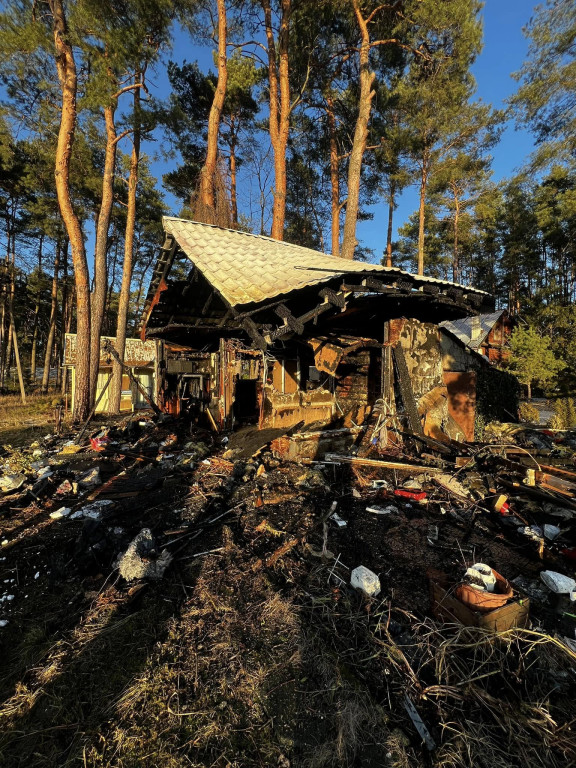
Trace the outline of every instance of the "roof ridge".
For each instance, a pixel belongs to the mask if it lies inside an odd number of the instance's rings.
[[[233,229],[229,227],[224,227],[214,224],[210,224],[190,219],[186,219],[175,216],[162,216],[162,223],[168,219],[181,222],[188,224],[193,224],[239,235],[243,235],[275,244],[279,246],[294,248],[330,258],[342,259],[329,253],[286,241],[273,238],[269,236]],[[356,262],[371,264],[375,266],[380,266],[372,262]]]

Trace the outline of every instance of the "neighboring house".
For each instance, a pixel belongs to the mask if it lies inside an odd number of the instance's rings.
[[[224,430],[243,423],[286,428],[304,422],[354,429],[381,411],[397,425],[407,424],[414,430],[470,437],[468,413],[463,427],[458,427],[458,412],[452,406],[445,381],[438,323],[445,320],[456,321],[475,312],[493,309],[492,298],[483,291],[381,265],[346,260],[270,238],[166,216],[163,221],[165,241],[154,271],[143,314],[142,338],[160,340],[158,401],[163,409],[173,413],[190,412]]]
[[[153,341],[143,341],[139,339],[127,338],[126,342],[124,364],[130,368],[135,377],[151,398],[155,398],[156,388],[157,343]],[[110,341],[114,346],[115,338],[111,337],[100,337],[100,357],[96,396],[96,412],[109,412],[109,396],[110,392],[109,381],[112,371],[112,358],[105,348],[106,342]],[[121,412],[131,411],[150,407],[141,392],[130,380],[128,374],[124,371],[122,375],[122,387],[120,407]],[[75,408],[74,404],[76,381],[75,371],[76,361],[76,334],[66,334],[65,339],[64,364],[71,370],[71,409]]]
[[[499,365],[508,362],[509,354],[508,342],[516,322],[510,316],[507,310],[500,310],[492,313],[472,316],[440,323],[440,328],[461,345],[483,356],[491,363]]]

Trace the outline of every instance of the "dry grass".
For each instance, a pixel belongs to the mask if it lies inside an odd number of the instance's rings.
[[[110,586],[85,604],[76,624],[36,657],[36,649],[45,642],[42,634],[30,638],[32,662],[3,709],[5,732],[0,739],[1,766],[85,765],[94,768],[353,768],[560,768],[576,762],[573,705],[576,655],[549,635],[517,629],[498,636],[486,631],[420,619],[394,607],[387,598],[369,603],[347,587],[349,572],[336,563],[319,564],[299,544],[282,553],[270,568],[262,566],[288,542],[319,538],[322,525],[312,500],[298,500],[296,511],[275,505],[264,513],[249,506],[224,529],[211,528],[207,539],[194,540],[197,551],[211,550],[215,553],[194,561],[183,551],[164,581],[149,590],[140,609],[127,611],[126,594]],[[438,745],[433,753],[426,752],[403,706],[404,695],[409,695]],[[226,498],[227,508],[238,500]]]
[[[576,654],[561,642],[545,633],[516,629],[497,635],[482,629],[418,620],[406,612],[395,610],[384,601],[368,610],[342,592],[336,599],[326,599],[326,569],[320,569],[309,593],[311,601],[304,606],[308,614],[307,625],[315,627],[325,646],[338,656],[341,668],[345,665],[351,678],[368,693],[370,705],[387,702],[388,732],[382,732],[388,764],[399,768],[429,764],[439,768],[468,768],[472,765],[482,768],[563,768],[576,762],[576,717],[573,711],[573,692],[576,688]],[[413,749],[418,740],[411,722],[403,711],[402,698],[408,693],[433,734],[438,747],[430,756],[430,764]],[[343,762],[326,764],[352,765],[347,755]],[[402,733],[412,735],[409,743],[402,739]]]
[[[369,745],[377,750],[378,760],[361,764],[379,766],[387,732],[385,712],[372,700],[369,689],[349,672],[346,663],[329,649],[287,592],[278,589],[269,573],[253,572],[254,555],[235,544],[228,530],[224,532],[224,551],[204,560],[190,600],[184,605],[180,617],[171,622],[167,639],[149,660],[145,671],[126,688],[113,707],[114,724],[100,744],[94,744],[88,752],[88,764],[96,766],[202,766],[252,768],[258,766],[291,766],[295,768],[315,768],[352,765]],[[283,576],[299,580],[305,575],[295,561],[287,562]]]
[[[136,613],[126,613],[123,606],[127,598],[111,589],[96,598],[72,629],[63,633],[23,676],[15,685],[14,693],[0,704],[0,753],[2,766],[17,766],[78,765],[82,755],[84,742],[92,736],[96,739],[109,713],[110,702],[116,699],[128,680],[138,674],[167,617],[167,603],[152,600]]]
[[[549,635],[524,629],[512,629],[497,636],[485,630],[465,628],[458,625],[437,626],[431,622],[424,622],[416,627],[421,646],[425,650],[418,674],[426,680],[432,670],[435,683],[420,690],[421,700],[434,702],[438,719],[443,732],[443,741],[436,757],[438,766],[454,767],[469,764],[487,766],[528,766],[542,768],[561,768],[576,761],[576,737],[574,733],[573,691],[576,684],[575,662],[576,654],[562,643]]]
[[[8,444],[18,447],[28,446],[32,442],[53,431],[54,427],[54,410],[52,404],[55,394],[47,395],[27,395],[26,404],[22,403],[19,395],[6,395],[0,396],[0,444]]]

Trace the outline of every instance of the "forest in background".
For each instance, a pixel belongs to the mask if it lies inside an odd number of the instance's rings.
[[[504,113],[477,99],[471,68],[482,48],[482,4],[476,0],[406,0],[382,4],[368,0],[233,0],[75,0],[6,0],[0,19],[0,217],[0,391],[14,386],[14,367],[20,358],[28,389],[62,387],[63,334],[76,330],[80,351],[75,417],[85,417],[94,398],[100,334],[115,336],[122,356],[125,337],[135,335],[150,273],[162,239],[161,215],[170,213],[283,239],[348,258],[383,258],[383,263],[471,284],[495,294],[498,305],[522,316],[562,361],[564,386],[571,387],[576,358],[576,333],[574,324],[576,223],[576,7],[568,0],[553,0],[537,8],[527,29],[529,56],[517,77],[518,89]],[[496,183],[492,179],[490,153],[510,116],[533,131],[538,147],[519,176]],[[389,214],[382,227],[382,254],[369,254],[356,239],[356,226],[376,200],[385,201]],[[393,218],[399,195],[411,184],[419,190],[419,206],[393,242]],[[176,33],[189,35],[190,61],[178,64],[169,60]],[[151,160],[162,152],[173,166],[161,180],[152,177]],[[200,67],[194,54],[212,45],[213,67]],[[167,71],[171,92],[160,92],[153,86],[160,71]],[[121,380],[117,366],[110,402],[119,401]],[[167,209],[163,188],[179,199],[179,210]]]

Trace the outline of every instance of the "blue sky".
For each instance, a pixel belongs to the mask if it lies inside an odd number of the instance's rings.
[[[498,108],[503,108],[505,99],[515,91],[516,85],[510,74],[519,69],[527,53],[527,42],[522,33],[522,29],[530,19],[535,4],[530,0],[486,0],[483,13],[484,21],[484,47],[473,68],[478,87],[476,96]],[[509,122],[506,126],[500,142],[493,150],[493,179],[497,181],[512,175],[520,168],[533,149],[533,142],[530,134],[522,130],[516,130],[513,123]],[[387,212],[385,205],[373,205],[373,220],[358,223],[357,236],[364,245],[373,250],[375,260],[379,260],[385,247]],[[212,59],[210,51],[194,45],[184,33],[178,33],[170,58],[178,62],[198,60],[201,66],[211,65]],[[417,190],[414,186],[403,193],[395,215],[395,229],[402,225],[417,208]],[[154,96],[164,98],[170,90],[165,71],[159,71],[154,78]],[[157,160],[152,163],[152,170],[161,183],[162,174],[170,170],[176,161]],[[166,201],[176,214],[180,205],[170,195],[166,194]],[[148,146],[148,151],[152,154],[159,147]]]

